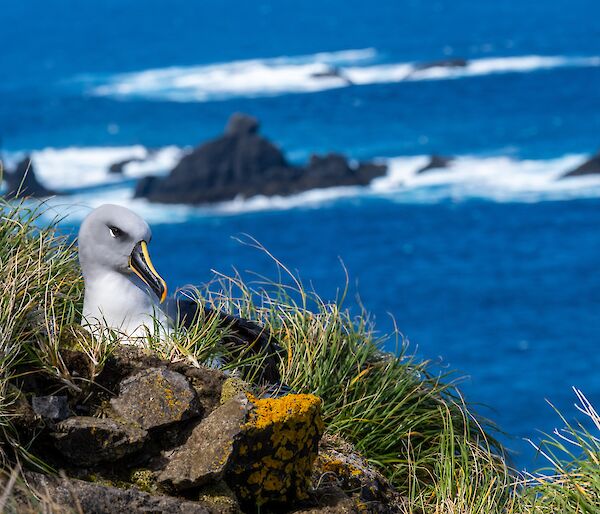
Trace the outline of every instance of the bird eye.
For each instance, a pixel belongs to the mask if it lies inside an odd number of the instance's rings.
[[[123,231],[120,229],[114,226],[109,226],[109,230],[112,237],[115,238],[121,237],[123,235]]]

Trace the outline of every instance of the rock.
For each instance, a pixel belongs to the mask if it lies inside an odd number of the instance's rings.
[[[5,394],[7,398],[6,409],[12,424],[17,432],[21,435],[28,437],[36,431],[43,422],[38,417],[26,397],[19,388],[11,384],[7,384]]]
[[[415,70],[424,70],[428,69],[441,67],[442,68],[462,68],[468,66],[468,61],[463,58],[453,58],[449,59],[445,59],[427,62],[417,64],[415,67]]]
[[[137,423],[143,430],[148,430],[169,425],[201,414],[200,404],[196,393],[188,381],[182,374],[171,371],[165,368],[149,368],[133,375],[121,382],[119,396],[110,400],[112,410],[123,420]]]
[[[235,113],[230,117],[225,130],[225,134],[237,136],[238,135],[257,134],[259,129],[259,124],[257,119],[251,116],[240,113]]]
[[[134,198],[146,198],[150,196],[156,189],[161,180],[161,177],[151,176],[146,176],[137,181],[134,192]]]
[[[69,417],[71,413],[68,405],[67,396],[34,396],[32,399],[32,407],[35,413],[41,417],[53,421],[61,421]]]
[[[227,378],[222,385],[220,400],[220,404],[223,404],[236,397],[240,394],[246,393],[251,391],[251,386],[247,382],[242,379],[238,377],[233,376]]]
[[[561,179],[575,177],[579,176],[594,175],[600,174],[600,151],[597,154],[593,156],[581,165],[574,169],[566,173],[560,177]]]
[[[136,162],[143,162],[147,159],[139,158],[129,158],[114,163],[109,166],[108,170],[110,174],[122,174],[125,166],[131,163]]]
[[[301,190],[328,187],[366,185],[374,178],[384,175],[387,170],[386,166],[369,163],[364,163],[360,164],[356,167],[352,167],[344,156],[339,154],[331,153],[324,156],[312,155],[306,168],[299,180]]]
[[[311,502],[315,504],[317,508],[308,508],[298,512],[358,512],[364,512],[364,507],[368,504],[368,512],[392,513],[399,512],[410,512],[407,499],[395,490],[382,474],[370,465],[357,451],[352,445],[338,436],[327,434],[322,439],[319,446],[319,454],[314,464],[312,481]]]
[[[135,452],[141,448],[147,436],[147,431],[133,425],[126,425],[107,418],[103,419],[84,416],[75,416],[67,419],[59,423],[51,435],[54,440],[54,445],[59,452],[71,462],[80,466],[93,465],[102,462],[114,461]]]
[[[189,154],[183,157],[167,177],[147,177],[139,181],[136,187],[135,197],[145,197],[152,202],[200,204],[225,201],[240,197],[247,198],[258,195],[289,195],[315,188],[333,187],[347,185],[366,185],[374,178],[386,173],[386,166],[367,163],[352,167],[342,155],[332,154],[322,157],[314,156],[305,168],[290,165],[281,151],[269,141],[258,133],[259,125],[255,118],[237,113],[230,118],[223,135],[196,148]]]
[[[86,482],[81,480],[53,477],[27,471],[26,476],[27,481],[33,489],[39,491],[41,498],[47,497],[51,499],[53,503],[65,510],[90,514],[110,514],[117,513],[140,514],[150,513],[175,514],[232,514],[240,511],[237,506],[201,501],[194,501],[166,496],[152,495],[134,488],[125,490],[119,488]]]
[[[182,491],[218,482],[224,478],[242,501],[258,505],[273,502],[282,502],[308,498],[313,462],[317,455],[318,444],[323,428],[320,414],[321,402],[317,397],[310,395],[290,395],[275,399],[257,399],[248,394],[235,397],[218,408],[195,427],[187,441],[174,452],[158,478],[160,485]]]
[[[340,79],[344,81],[346,85],[353,85],[352,80],[347,77],[342,69],[338,67],[334,66],[329,66],[322,71],[315,72],[311,74],[311,77],[316,78],[336,78]]]
[[[199,493],[198,500],[207,504],[212,505],[219,509],[226,508],[230,508],[232,512],[242,513],[239,503],[235,494],[223,480],[214,484],[202,488]]]
[[[313,463],[317,455],[319,441],[324,427],[321,418],[321,400],[313,395],[291,394],[280,398],[256,399],[250,396],[253,407],[236,443],[234,455],[230,460],[226,476],[226,480],[241,500],[259,506],[266,503],[293,502],[308,498],[308,492],[310,488]]]
[[[108,359],[101,374],[97,380],[104,388],[117,392],[121,382],[130,376],[150,368],[166,367],[167,369],[183,375],[187,378],[196,392],[200,406],[200,412],[209,413],[219,405],[222,383],[228,378],[221,370],[204,367],[194,367],[183,361],[173,362],[162,360],[146,349],[130,345],[122,345],[115,349],[113,353]]]
[[[178,490],[185,490],[209,483],[217,482],[222,479],[233,453],[234,442],[241,432],[244,423],[250,409],[250,404],[243,395],[229,401],[218,408],[199,424],[195,427],[185,444],[178,448],[170,458],[168,463],[158,478],[160,484],[173,487]]]
[[[38,180],[30,157],[26,157],[18,163],[16,169],[11,172],[7,170],[4,176],[7,191],[6,196],[9,198],[28,196],[35,197],[47,197],[57,194],[57,193],[43,186]]]
[[[423,167],[418,170],[417,173],[418,174],[424,173],[433,169],[448,168],[453,160],[454,159],[450,157],[446,157],[433,154],[435,155],[431,155],[429,162]]]

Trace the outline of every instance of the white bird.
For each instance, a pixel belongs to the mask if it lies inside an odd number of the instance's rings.
[[[84,279],[85,290],[83,312],[83,323],[90,327],[103,326],[117,330],[132,339],[144,337],[148,330],[152,332],[157,326],[165,335],[175,326],[189,327],[193,323],[198,322],[198,310],[202,308],[205,314],[218,316],[222,326],[228,328],[224,343],[230,348],[241,350],[249,347],[254,351],[269,355],[263,362],[262,379],[271,383],[280,381],[277,362],[282,349],[279,344],[269,331],[254,322],[199,306],[198,302],[181,298],[167,298],[167,284],[153,266],[148,249],[152,234],[149,225],[140,217],[125,207],[105,204],[92,211],[82,222],[78,235],[79,259]]]

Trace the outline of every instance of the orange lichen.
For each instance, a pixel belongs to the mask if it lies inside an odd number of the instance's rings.
[[[312,395],[290,395],[274,399],[269,398],[258,399],[247,392],[248,400],[252,403],[253,407],[243,428],[244,444],[240,445],[235,465],[232,471],[239,481],[238,493],[243,499],[252,500],[259,506],[269,501],[280,501],[284,498],[306,498],[312,471],[312,466],[317,454],[318,441],[323,430],[323,424],[321,418],[321,399]]]
[[[263,429],[275,423],[284,423],[293,417],[296,422],[308,417],[314,417],[315,410],[321,408],[321,401],[318,397],[308,394],[293,394],[287,395],[281,398],[270,398],[256,399],[252,394],[247,393],[248,399],[254,406],[251,416],[246,426],[250,428]]]

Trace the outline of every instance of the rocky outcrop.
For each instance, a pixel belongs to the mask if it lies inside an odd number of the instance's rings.
[[[36,176],[33,164],[30,157],[24,157],[17,165],[13,172],[7,169],[3,177],[6,183],[6,196],[9,198],[30,196],[31,197],[41,198],[55,195],[57,193],[43,186],[38,180]]]
[[[108,171],[111,174],[123,174],[125,166],[131,163],[136,163],[143,162],[147,159],[132,157],[134,158],[130,158],[115,162],[109,166]]]
[[[245,397],[241,396],[227,402],[211,413],[208,417],[195,427],[185,444],[178,448],[169,459],[168,463],[158,478],[160,483],[173,486],[176,490],[185,490],[221,480],[230,464],[234,449],[234,444],[240,435],[251,406]]]
[[[51,434],[54,441],[55,448],[67,459],[76,465],[87,466],[105,462],[112,462],[140,450],[147,437],[147,432],[136,425],[121,423],[111,419],[102,419],[86,416],[74,416],[56,425],[56,430]]]
[[[600,174],[600,152],[593,156],[588,160],[581,165],[574,169],[564,174],[561,178],[567,178],[583,176],[592,175],[596,175]]]
[[[453,160],[454,159],[450,157],[446,157],[434,154],[435,155],[431,155],[429,162],[423,167],[416,171],[419,174],[424,173],[436,169],[444,169],[449,167]]]
[[[424,62],[415,65],[415,70],[419,71],[434,68],[463,68],[468,65],[468,61],[463,58],[450,58],[446,59]]]
[[[127,378],[120,383],[119,396],[110,400],[110,406],[119,418],[132,421],[145,430],[167,426],[200,414],[200,405],[196,392],[186,378],[182,375],[164,368],[149,368]]]
[[[33,396],[32,401],[32,407],[35,414],[45,419],[52,421],[61,421],[67,418],[71,415],[68,404],[67,397],[63,395],[51,395],[49,396]]]
[[[31,472],[27,472],[26,478],[31,487],[43,500],[46,496],[54,505],[63,507],[64,511],[77,512],[83,512],[87,514],[112,514],[117,513],[140,514],[152,513],[173,514],[232,514],[240,511],[236,507],[208,501],[197,500],[193,501],[162,495],[153,495],[134,488],[126,489],[64,477],[53,477]],[[24,497],[16,504],[22,507],[24,512],[34,512],[33,508],[30,511]]]
[[[332,448],[319,445],[325,427],[321,418],[321,399],[309,394],[287,394],[273,398],[260,396],[265,385],[255,385],[212,369],[163,360],[148,350],[130,346],[117,347],[101,369],[89,374],[89,358],[65,334],[76,333],[81,337],[91,337],[73,327],[61,337],[60,360],[73,377],[80,377],[87,388],[66,388],[63,382],[38,370],[24,370],[25,381],[14,388],[12,417],[15,425],[35,435],[31,452],[65,474],[59,478],[31,473],[30,486],[40,488],[66,508],[79,505],[84,512],[244,512],[274,508],[281,512],[366,512],[394,512],[395,496],[391,488],[349,445]]]
[[[227,471],[227,479],[242,501],[258,505],[273,502],[281,503],[308,499],[311,486],[311,475],[324,427],[321,418],[321,400],[312,395],[291,394],[280,398],[270,398],[258,399],[249,397],[253,406],[237,440],[232,458]]]
[[[313,156],[306,167],[292,166],[277,147],[259,134],[259,124],[255,118],[241,114],[234,114],[230,119],[223,135],[198,147],[180,161],[167,177],[147,177],[138,182],[134,196],[146,198],[153,202],[170,203],[204,204],[225,201],[240,197],[248,198],[259,195],[271,196],[278,195],[285,196],[316,188],[367,185],[371,180],[386,173],[387,166],[370,163],[351,164],[342,155],[330,154],[322,157]]]

